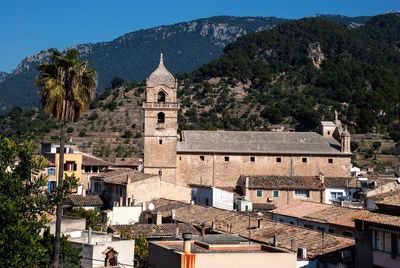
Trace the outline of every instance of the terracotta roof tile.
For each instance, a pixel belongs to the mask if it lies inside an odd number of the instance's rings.
[[[400,190],[396,190],[398,191],[394,191],[390,192],[391,194],[375,202],[375,203],[378,207],[381,205],[389,206],[400,207]]]
[[[358,220],[373,223],[397,227],[400,227],[400,216],[396,216],[385,214],[373,212],[365,211],[363,211],[363,213],[353,218],[356,220]]]
[[[82,153],[82,165],[85,166],[112,166],[112,164],[111,163],[104,160],[100,158],[84,153]]]
[[[98,195],[88,195],[84,196],[80,195],[70,195],[69,199],[69,203],[74,206],[101,206],[103,205],[103,201],[101,199]]]
[[[141,158],[136,157],[122,158],[117,158],[119,157],[115,158],[115,166],[128,167],[126,166],[138,167],[142,160],[141,159]]]
[[[302,155],[306,154],[321,155],[347,155],[340,151],[340,144],[334,138],[323,138],[320,134],[313,132],[268,132],[246,131],[187,131],[182,131],[182,142],[178,142],[177,147],[177,152],[207,152],[230,153],[249,153],[272,154],[295,154]]]
[[[330,206],[330,207],[313,213],[309,213],[302,218],[314,221],[332,224],[350,227],[354,228],[354,223],[353,219],[359,215],[363,214],[363,210],[344,207]]]
[[[129,181],[130,183],[150,178],[155,176],[156,175],[147,174],[137,171],[130,169],[118,169],[116,170],[112,170],[90,177],[93,179],[99,179],[104,181],[105,183],[114,184],[126,185]]]
[[[176,233],[176,226],[179,230],[179,235],[182,235],[184,233],[190,233],[194,235],[200,234],[198,230],[189,224],[183,223],[176,223],[178,224],[170,223],[160,224],[159,225],[153,224],[144,224],[122,225],[112,225],[107,228],[113,232],[117,232],[123,236],[129,236],[136,237],[142,235],[146,236],[148,238],[171,237],[175,237]]]
[[[324,181],[325,187],[330,188],[343,188],[347,187],[356,188],[360,188],[360,185],[357,177],[325,177]]]
[[[288,205],[281,207],[278,208],[272,211],[275,214],[285,215],[287,216],[299,218],[305,217],[306,215],[329,208],[331,205],[321,203],[311,202],[299,201],[301,202],[292,203]]]
[[[354,245],[354,240],[350,238],[342,237],[329,234],[323,234],[317,231],[295,226],[272,221],[266,218],[262,218],[261,228],[257,230],[258,221],[259,217],[250,216],[250,224],[251,230],[250,235],[251,239],[270,244],[275,234],[277,237],[278,246],[288,250],[296,250],[297,247],[303,247],[307,248],[308,258],[313,258],[321,254],[325,254],[331,252]],[[249,222],[249,218],[246,214],[232,211],[228,211],[210,207],[206,207],[195,205],[187,205],[187,206],[176,209],[176,220],[183,222],[190,223],[194,225],[200,225],[204,224],[208,227],[212,227],[217,230],[223,232],[229,232],[236,233],[247,238],[249,231],[248,226]]]
[[[315,176],[304,177],[300,176],[278,176],[271,175],[267,176],[244,176],[249,178],[249,189],[277,189],[275,190],[283,189],[287,190],[294,189],[292,190],[299,189],[318,190],[323,188],[321,181]]]

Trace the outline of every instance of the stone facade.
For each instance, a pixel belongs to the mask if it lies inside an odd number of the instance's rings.
[[[165,181],[174,183],[176,178],[176,159],[177,133],[178,125],[177,120],[179,105],[177,101],[176,91],[177,91],[175,79],[164,66],[162,55],[161,56],[160,63],[158,67],[150,76],[147,80],[146,101],[143,106],[145,116],[144,125],[144,173],[158,175]]]
[[[213,154],[206,154],[202,153],[190,154],[177,154],[177,184],[203,184],[222,187],[228,187],[235,186],[239,177],[244,174],[249,175],[262,175],[264,174],[282,176],[316,176],[322,173],[330,177],[345,177],[349,176],[350,170],[350,157],[346,156],[309,156],[305,155],[301,156],[269,155],[251,154],[253,155]],[[305,157],[307,162],[302,162]]]
[[[350,134],[335,123],[329,124],[325,121],[324,135],[313,133],[277,133],[269,134],[265,132],[219,132],[183,131],[179,140],[177,133],[178,127],[177,120],[179,105],[176,94],[177,88],[175,79],[164,66],[162,56],[158,67],[147,80],[146,101],[143,105],[145,116],[144,139],[144,173],[159,175],[162,181],[181,185],[198,184],[220,187],[235,187],[238,179],[241,175],[315,176],[321,173],[333,177],[350,177],[350,159],[351,161],[350,142]],[[339,134],[337,140],[333,136],[334,132]],[[334,124],[338,126],[335,130]]]

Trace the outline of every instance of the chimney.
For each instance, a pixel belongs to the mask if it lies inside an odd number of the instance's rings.
[[[183,234],[184,246],[184,253],[189,254],[187,253],[191,253],[191,244],[192,234],[190,233],[185,233]]]
[[[122,195],[120,195],[119,200],[119,207],[122,207],[123,205],[123,199]]]
[[[89,227],[88,232],[88,244],[91,244],[92,228],[90,227]]]
[[[145,202],[142,202],[142,212],[146,210],[146,207]]]
[[[319,179],[321,182],[321,184],[324,184],[324,174],[323,173],[319,173]]]
[[[273,246],[276,247],[277,247],[277,242],[278,244],[277,239],[277,235],[274,235],[273,240]]]
[[[179,236],[179,228],[177,225],[175,228],[175,238],[177,238],[178,240]]]
[[[206,225],[202,224],[201,229],[201,236],[204,238],[206,234],[205,233],[205,226]]]

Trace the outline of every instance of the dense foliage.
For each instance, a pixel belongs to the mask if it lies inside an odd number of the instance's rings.
[[[244,36],[226,47],[224,55],[218,59],[202,67],[190,75],[182,76],[185,80],[179,94],[184,107],[180,124],[184,128],[266,129],[268,123],[300,123],[306,129],[314,129],[321,119],[333,119],[334,110],[339,111],[346,123],[350,125],[352,131],[363,132],[377,131],[391,133],[393,137],[399,136],[399,126],[397,122],[400,115],[399,102],[400,96],[400,17],[397,13],[373,17],[365,26],[352,29],[330,21],[318,18],[306,19],[285,23],[270,30]],[[318,66],[313,64],[312,57],[313,53],[323,57],[322,64]],[[249,85],[245,92],[240,92],[242,84]],[[211,78],[222,78],[213,83]]]
[[[76,181],[68,178],[64,188],[57,188],[57,194],[49,198],[43,193],[43,188],[46,184],[46,177],[39,173],[45,167],[45,162],[43,158],[34,157],[35,145],[31,142],[21,141],[17,142],[0,136],[0,226],[0,267],[46,267],[51,261],[52,244],[47,241],[52,239],[50,235],[42,237],[40,234],[48,220],[47,215],[54,210],[54,205],[59,202],[62,202],[70,192],[71,186],[76,186]],[[79,257],[79,252],[72,249],[67,241],[64,241],[62,249],[63,263],[68,264],[70,261],[74,264]]]
[[[93,230],[100,231],[102,230],[102,226],[106,223],[102,220],[102,218],[99,212],[94,210],[87,210],[81,207],[77,208],[75,208],[70,211],[66,212],[65,215],[78,217],[87,219],[86,220],[86,228],[88,229],[89,227],[93,229]]]

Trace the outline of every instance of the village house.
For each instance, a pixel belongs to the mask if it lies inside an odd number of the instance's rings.
[[[274,208],[305,200],[322,203],[323,201],[324,186],[322,181],[317,177],[283,176],[275,176],[272,175],[268,176],[241,176],[238,183],[245,199],[252,202],[254,207],[255,203],[260,208],[264,204],[268,204],[269,208]],[[272,203],[275,206],[271,206]]]
[[[63,234],[67,236],[73,247],[80,249],[81,261],[80,259],[81,267],[93,268],[112,267],[134,267],[134,239],[123,239],[104,233],[91,231],[90,229],[87,231],[74,231]]]
[[[229,210],[233,210],[235,202],[234,198],[235,194],[232,189],[231,191],[224,189],[219,188],[205,185],[190,185],[192,189],[192,201],[196,204],[215,207],[217,208]]]
[[[394,191],[391,195],[388,195],[380,200],[376,200],[375,203],[378,209],[372,212],[367,211],[355,218],[356,238],[356,244],[355,248],[356,258],[356,263],[357,267],[369,268],[370,267],[380,267],[391,268],[400,267],[400,196],[398,191]]]
[[[178,135],[178,125],[177,120],[179,107],[179,102],[177,98],[177,82],[171,73],[165,68],[163,59],[161,54],[159,66],[147,79],[146,100],[143,104],[144,114],[144,173],[158,175],[162,181],[182,185],[194,184],[221,187],[235,187],[240,176],[270,175],[291,177],[302,176],[317,176],[322,173],[329,177],[349,177],[351,164],[350,135],[346,128],[342,126],[337,117],[334,123],[330,124],[323,123],[321,127],[321,134],[313,132],[263,132],[241,131],[205,131],[183,130]]]
[[[219,209],[211,207],[187,204],[181,202],[162,199],[164,200],[153,200],[154,207],[154,211],[157,211],[157,215],[161,215],[163,222],[181,222],[191,224],[199,229],[205,228],[207,234],[208,233],[237,234],[252,241],[269,245],[275,245],[279,248],[298,253],[297,263],[298,267],[315,267],[318,263],[322,264],[351,264],[353,260],[352,249],[354,243],[354,239],[335,235],[288,224],[273,221],[269,219],[269,216],[262,216],[252,213],[244,213]],[[148,211],[148,215],[152,212]]]
[[[187,267],[206,268],[213,267],[228,268],[251,267],[257,267],[264,263],[271,267],[296,268],[296,254],[282,249],[257,243],[244,241],[241,242],[233,241],[229,243],[226,238],[221,241],[213,238],[213,235],[205,236],[212,239],[210,242],[204,241],[201,236],[194,238],[189,232],[183,235],[183,241],[153,241],[149,243],[149,267],[160,268],[174,268]]]
[[[355,228],[353,219],[357,216],[364,212],[360,209],[355,209],[312,202],[303,201],[301,202],[293,203],[270,211],[271,218],[272,220],[317,230],[329,233],[350,237],[354,237]]]
[[[114,170],[110,170],[107,172],[92,176],[90,193],[101,195],[106,201],[106,207],[111,208],[117,206],[132,206],[139,205],[143,202],[149,201],[153,199],[164,197],[189,202],[191,198],[191,189],[187,187],[171,184],[167,182],[161,181],[158,175],[147,174],[131,169],[118,169]]]

